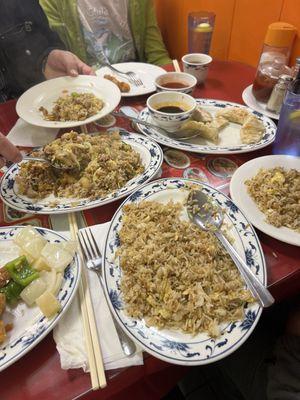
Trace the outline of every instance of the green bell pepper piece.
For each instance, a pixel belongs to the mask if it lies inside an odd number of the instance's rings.
[[[7,285],[0,289],[0,293],[2,293],[5,295],[6,299],[7,302],[12,305],[16,303],[19,298],[19,296],[23,289],[23,286],[11,280]]]
[[[9,273],[14,282],[15,282],[24,287],[25,287],[34,280],[38,278],[39,277],[39,273],[32,268],[29,264],[26,257],[25,256],[21,256],[6,264],[4,267]]]

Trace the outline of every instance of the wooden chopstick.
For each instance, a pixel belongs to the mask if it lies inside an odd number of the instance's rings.
[[[88,130],[87,125],[82,125],[80,126],[81,132],[82,133],[88,134]]]
[[[106,387],[107,385],[101,349],[98,337],[97,330],[93,308],[88,283],[85,268],[82,268],[79,292],[81,311],[86,342],[87,351],[90,370],[91,381],[93,390]],[[78,226],[75,213],[69,213],[68,216],[71,235],[73,240],[77,241]],[[80,250],[78,250],[82,261],[83,259]]]
[[[175,72],[181,72],[181,70],[177,59],[173,59],[172,61]]]

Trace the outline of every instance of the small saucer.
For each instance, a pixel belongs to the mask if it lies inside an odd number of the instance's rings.
[[[188,156],[184,153],[182,151],[171,149],[169,149],[164,152],[164,159],[169,166],[179,169],[184,169],[190,166],[190,160]]]
[[[249,85],[251,86],[246,87],[243,92],[242,94],[242,98],[245,104],[254,110],[270,118],[277,120],[279,119],[279,114],[274,113],[266,109],[266,104],[261,102],[258,102],[255,98],[252,93],[252,86],[254,85]]]

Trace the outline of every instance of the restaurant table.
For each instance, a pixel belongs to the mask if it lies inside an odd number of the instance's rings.
[[[108,385],[106,389],[95,392],[91,391],[90,376],[81,370],[61,370],[59,359],[51,333],[25,356],[0,374],[0,400],[41,400],[102,399],[117,400],[136,399],[151,400],[160,399],[176,382],[186,372],[188,368],[168,364],[149,355],[144,356],[144,365],[108,372]],[[257,231],[265,254],[268,277],[268,286],[277,301],[289,298],[300,290],[300,274],[299,247],[286,244]],[[255,68],[236,62],[214,61],[210,67],[206,83],[196,88],[193,94],[195,98],[207,98],[231,101],[243,104],[242,91],[253,81]],[[162,166],[161,177],[175,177],[188,176],[208,182],[228,195],[230,176],[213,169],[211,165],[220,165],[239,166],[247,160],[272,153],[272,144],[263,149],[245,154],[223,155],[211,155],[186,153],[190,160],[189,170],[176,169],[164,162]],[[48,216],[24,215],[8,208],[0,203],[0,225],[7,225],[29,223],[51,227],[51,220]],[[85,211],[83,215],[87,225],[108,222],[121,202],[117,201],[108,205]],[[15,100],[0,104],[0,131],[7,134],[18,118],[15,109]],[[146,96],[139,97],[123,98],[120,105],[130,105],[141,111],[145,106]],[[129,131],[134,131],[128,121],[118,118],[115,125]],[[166,70],[173,71],[173,66],[166,66]]]

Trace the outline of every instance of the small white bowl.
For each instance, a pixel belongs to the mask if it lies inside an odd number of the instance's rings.
[[[190,117],[192,113],[195,109],[197,105],[196,100],[191,96],[187,94],[173,91],[163,91],[158,93],[154,94],[147,99],[147,106],[150,114],[152,118],[157,125],[171,132],[173,132],[180,128],[183,123]],[[166,107],[172,106],[179,107],[185,111],[175,113],[160,111],[157,109],[168,106]]]
[[[204,82],[206,78],[209,66],[212,61],[212,57],[206,54],[198,53],[191,53],[183,56],[182,59],[183,66],[184,72],[185,72],[192,75],[197,79],[197,83],[200,84]]]
[[[158,76],[155,80],[156,91],[174,91],[188,94],[192,93],[192,92],[195,87],[197,83],[197,79],[193,75],[182,72],[168,72]],[[172,88],[166,87],[163,85],[172,83],[181,83],[185,87],[176,87]]]

